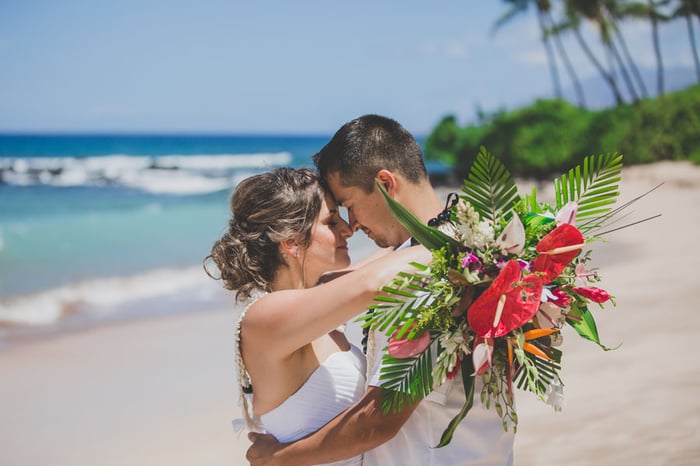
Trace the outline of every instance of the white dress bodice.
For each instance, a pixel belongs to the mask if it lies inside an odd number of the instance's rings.
[[[350,350],[333,353],[318,367],[301,387],[281,404],[272,410],[260,416],[265,430],[276,437],[281,442],[288,442],[296,440],[314,432],[359,400],[365,392],[365,359],[360,349],[352,344]],[[361,457],[357,457],[331,464],[338,465],[361,465]]]
[[[366,366],[365,357],[360,349],[351,344],[349,351],[338,351],[327,357],[297,391],[275,408],[259,417],[253,414],[250,408],[256,392],[243,394],[243,388],[252,385],[240,354],[240,322],[248,308],[261,295],[257,295],[250,300],[238,319],[236,327],[236,361],[238,368],[238,381],[243,413],[249,429],[255,431],[263,431],[273,435],[282,443],[297,440],[319,429],[339,414],[354,404],[364,395],[366,388]],[[362,464],[362,455],[330,464],[337,466],[358,466]]]

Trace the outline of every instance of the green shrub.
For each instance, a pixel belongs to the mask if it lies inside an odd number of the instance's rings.
[[[530,106],[509,112],[501,111],[481,124],[460,127],[453,116],[445,117],[426,139],[426,157],[439,159],[453,166],[457,177],[463,177],[483,145],[506,165],[514,176],[525,176],[545,179],[580,163],[584,156],[613,152],[622,152],[626,164],[648,163],[663,160],[689,160],[700,164],[700,84],[675,93],[614,108],[596,111],[582,110],[562,100],[538,100]]]

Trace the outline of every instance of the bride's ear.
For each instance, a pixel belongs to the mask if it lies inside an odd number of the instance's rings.
[[[383,169],[378,172],[376,176],[376,180],[382,185],[384,189],[392,198],[395,197],[397,189],[397,180],[395,174],[389,170]]]
[[[280,247],[281,251],[284,256],[295,257],[299,257],[300,253],[300,249],[298,243],[294,240],[284,240],[280,242]]]

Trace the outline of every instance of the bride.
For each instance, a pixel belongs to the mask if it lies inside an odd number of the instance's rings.
[[[314,432],[362,397],[365,390],[365,363],[363,354],[337,328],[372,304],[379,288],[402,270],[410,270],[410,261],[427,263],[432,256],[425,248],[418,246],[385,255],[331,281],[316,286],[323,273],[345,268],[350,264],[346,239],[352,235],[351,227],[340,217],[335,200],[323,190],[314,172],[308,169],[282,168],[245,179],[235,189],[230,202],[232,216],[225,234],[215,242],[207,259],[213,260],[227,289],[235,291],[242,310],[236,325],[236,359],[242,408],[249,430],[269,432],[282,442],[293,441]],[[361,463],[361,456],[334,464],[352,465]]]

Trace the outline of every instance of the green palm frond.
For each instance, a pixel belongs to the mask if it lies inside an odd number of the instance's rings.
[[[437,250],[448,245],[452,251],[457,251],[460,246],[457,241],[435,228],[425,224],[411,212],[395,200],[389,195],[381,184],[377,181],[377,185],[384,197],[392,213],[396,218],[420,244],[431,250]]]
[[[382,359],[381,386],[386,389],[385,396],[382,403],[384,413],[392,412],[393,413],[400,412],[406,404],[414,403],[428,395],[432,390],[433,385],[432,370],[432,343],[437,337],[437,333],[431,335],[431,343],[425,351],[413,357],[407,358],[397,358],[385,353]]]
[[[558,374],[560,370],[561,351],[554,348],[551,348],[555,353],[550,361],[540,358],[525,352],[525,364],[520,365],[514,377],[514,382],[518,389],[528,390],[539,396],[545,393],[548,385],[555,379],[558,378]]]
[[[369,306],[369,311],[355,321],[362,322],[364,327],[368,327],[373,331],[379,331],[388,335],[392,335],[400,328],[397,337],[401,338],[406,337],[411,338],[415,335],[409,331],[414,321],[420,317],[420,311],[432,297],[423,287],[423,282],[427,277],[419,273],[414,274],[402,272],[388,284],[380,288],[384,295],[378,295],[373,299],[378,303]],[[429,270],[424,266],[413,262],[412,265],[424,271]]]
[[[622,161],[622,155],[617,153],[611,153],[603,155],[586,157],[582,164],[570,170],[560,178],[554,180],[556,205],[557,210],[572,200],[578,204],[577,224],[582,231],[589,231],[592,227],[585,224],[585,220],[598,219],[608,213],[619,195],[619,183],[621,179]]]
[[[517,191],[517,187],[509,172],[502,163],[493,156],[482,146],[478,155],[471,167],[467,178],[464,182],[462,189],[464,193],[462,197],[470,203],[483,219],[495,222],[500,214],[504,214],[506,221],[510,218],[514,204],[520,199]]]

